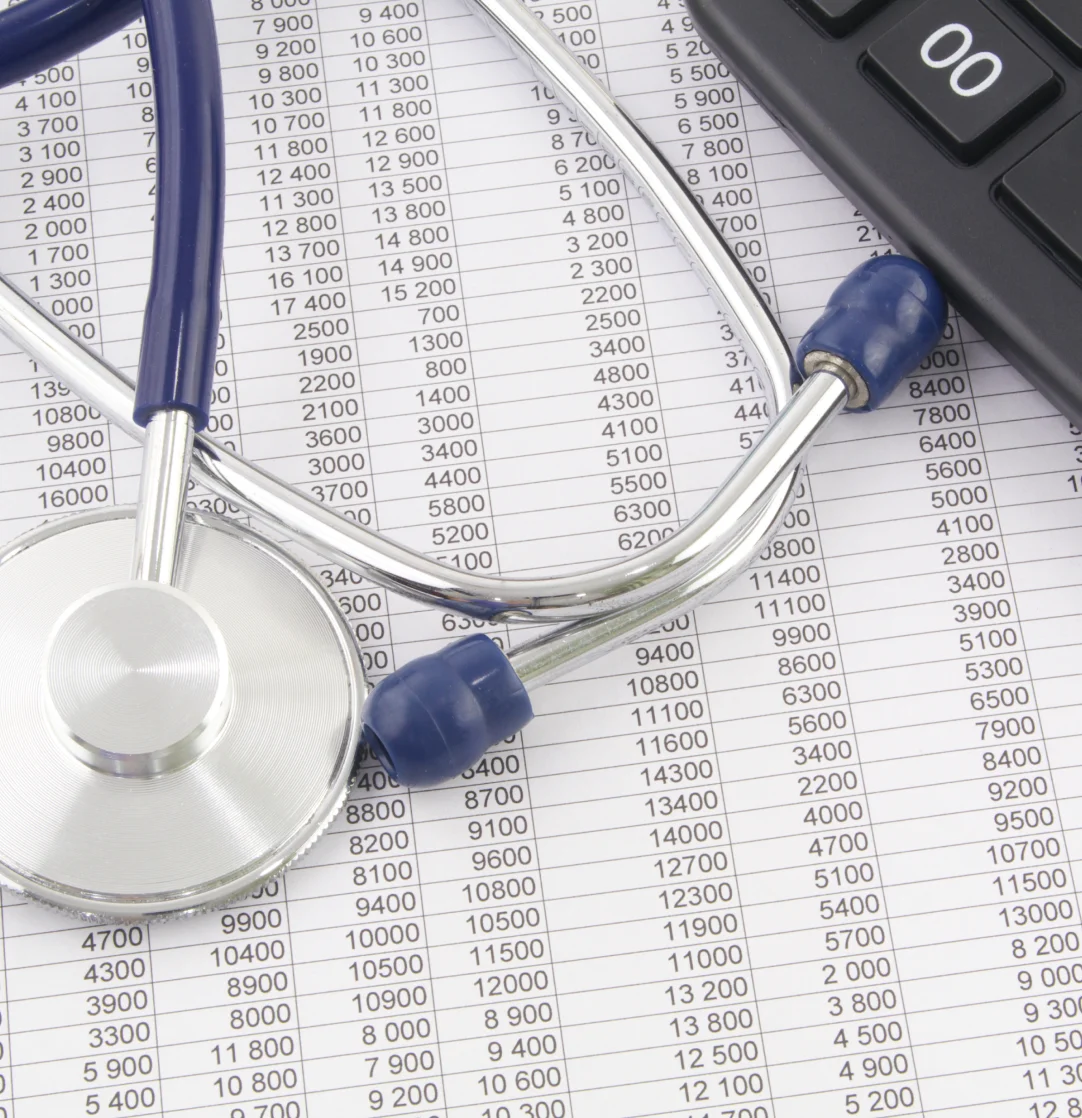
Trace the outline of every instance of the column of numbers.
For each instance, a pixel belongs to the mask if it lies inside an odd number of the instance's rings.
[[[945,506],[934,520],[938,551],[957,635],[956,683],[972,745],[966,755],[981,766],[972,785],[975,803],[990,809],[989,846],[983,851],[989,923],[999,934],[999,956],[1009,946],[1012,983],[1027,1001],[1011,1015],[1026,1032],[1014,1039],[1020,1090],[1040,1095],[1059,1088],[1061,1098],[1030,1104],[1030,1113],[1082,1107],[1078,1060],[1072,1061],[1071,1035],[1029,1031],[1029,1026],[1055,1027],[1063,1006],[1071,1013],[1082,981],[1077,894],[1033,685],[992,482],[969,382],[959,322],[953,320],[947,333],[951,343],[933,354],[931,374],[910,382],[910,410],[918,424],[925,474],[934,483],[932,502]],[[1045,1062],[1050,1038],[1055,1064]],[[946,356],[954,367],[934,368]]]
[[[629,11],[611,12],[604,26],[606,52],[611,61],[613,88],[633,113],[644,117],[648,130],[721,229],[768,301],[773,298],[750,155],[750,125],[740,88],[723,65],[704,56],[704,46],[686,13],[644,3]],[[728,462],[742,458],[764,429],[769,415],[761,383],[747,354],[739,347],[732,326],[705,295],[699,295],[692,275],[682,275],[679,257],[658,250],[656,229],[638,229],[640,248],[647,242],[657,279],[646,287],[666,426],[683,517],[688,517],[708,494]],[[704,351],[693,360],[688,351],[697,336]]]
[[[51,1116],[61,1109],[65,1114],[88,1115],[119,1113],[140,1116],[162,1113],[148,932],[144,926],[79,928],[64,918],[48,914],[25,902],[5,905],[5,946],[13,1086],[20,1116]]]
[[[710,784],[720,785],[717,740],[712,727],[677,723],[669,730],[651,727],[636,743],[646,763],[640,774],[652,794],[646,802],[656,825],[649,830],[650,843],[661,855],[654,865],[661,888],[659,898],[665,915],[661,940],[674,948],[665,958],[673,980],[663,991],[674,1015],[666,1024],[682,1046],[671,1051],[672,1069],[685,1077],[673,1083],[682,1105],[720,1106],[719,1115],[735,1102],[765,1117],[772,1114],[770,1081],[733,852],[723,788],[713,798]],[[706,672],[693,616],[666,626],[659,639],[638,643],[633,652],[640,667],[674,663],[693,664],[705,682]],[[712,704],[704,683],[702,697],[708,715]],[[695,716],[694,698],[688,697],[689,714]],[[700,805],[714,811],[699,817]],[[679,700],[669,708],[679,715]],[[651,679],[643,676],[640,688]]]
[[[94,345],[100,335],[90,193],[78,60],[45,71],[0,94],[6,108],[3,135],[11,183],[6,195],[17,200],[17,216],[6,223],[1,233],[11,261],[8,272],[74,334]],[[113,478],[108,429],[95,409],[73,396],[65,385],[30,361],[25,375],[8,383],[10,415],[18,420],[18,440],[8,444],[13,457],[6,472],[7,484],[19,494],[11,509],[17,528],[26,528],[44,518],[113,503]]]
[[[564,1064],[557,995],[521,742],[517,740],[491,752],[444,790],[415,794],[422,873],[425,877],[427,925],[437,978],[435,982],[441,1042],[450,1059],[446,1070],[448,1112],[482,1118],[503,1118],[512,1111],[525,1114],[535,1109],[554,1116],[568,1114],[567,1070]]]
[[[318,1014],[321,1021],[347,1023],[356,1040],[353,1050],[355,1071],[349,1083],[358,1113],[380,1115],[388,1112],[442,1114],[445,1104],[428,944],[429,932],[422,894],[410,797],[369,760],[360,776],[368,790],[347,804],[330,841],[336,871],[348,875],[336,934],[340,941],[336,1002]],[[321,1113],[338,1114],[333,1096],[317,1103]],[[309,995],[307,1013],[312,1017],[316,999]]]
[[[582,556],[590,559],[646,549],[672,533],[678,521],[677,499],[673,490],[650,310],[647,305],[648,274],[642,260],[636,224],[638,198],[614,159],[597,145],[595,136],[578,126],[572,110],[556,101],[550,89],[532,84],[531,91],[544,106],[556,188],[552,196],[562,226],[566,276],[582,310],[580,327],[588,342],[579,384],[592,390],[570,389],[568,403],[586,405],[596,419],[587,429],[598,466],[599,498],[610,508],[611,530],[599,539],[591,535],[592,552]],[[535,3],[535,11],[589,70],[611,85],[601,13],[596,5]]]
[[[741,746],[722,758],[722,776],[727,779],[736,849],[778,1114],[807,1105],[811,1095],[837,1113],[873,1113],[889,1095],[892,1111],[906,1113],[919,1109],[902,1000],[861,765],[810,494],[804,486],[781,531],[741,583],[741,606],[707,606],[704,622],[712,632],[707,656],[722,655],[712,679],[719,734],[729,719],[740,725]],[[733,625],[744,635],[743,654],[734,660]],[[818,1059],[814,1067],[805,1062],[813,1049]]]
[[[350,6],[327,4],[322,13],[336,116],[336,143],[340,172],[350,183],[343,212],[359,336],[365,339],[362,374],[375,475],[375,519],[381,529],[464,570],[485,571],[494,568],[493,527],[455,231],[451,218],[443,145],[436,105],[426,10],[419,4]],[[394,628],[399,642],[445,634],[435,615],[398,606]]]
[[[184,923],[154,928],[156,1001],[163,1096],[168,1113],[194,1108],[221,1118],[255,1118],[272,1112],[286,1118],[302,1118],[305,1113],[298,1015],[284,881],[273,881],[227,909]]]
[[[1078,463],[1082,461],[1079,430],[1022,381],[1000,356],[964,322],[961,335],[967,365],[972,373],[973,404],[981,424],[982,442],[996,501],[996,514],[1010,566],[1020,637],[1024,639],[1049,766],[1076,885],[1078,881],[1078,769],[1077,761],[1078,651],[1071,638],[1078,607],[1077,562],[1080,517]],[[1058,1079],[1072,1074],[1079,1036],[1073,1024],[1056,1030],[1045,1060],[1053,1060],[1051,1074]],[[1073,943],[1073,929],[1052,934],[1045,948]]]
[[[841,586],[838,621],[849,641],[845,654],[881,861],[888,880],[887,896],[926,1113],[966,1104],[1021,1114],[1027,1096],[1065,1086],[1043,1062],[1045,1036],[1037,1028],[1032,1045],[1021,1032],[1043,1020],[1044,1010],[1077,982],[1077,904],[1014,597],[956,321],[950,321],[943,343],[876,418],[878,439],[855,458],[841,430],[820,459],[822,473],[817,479],[832,578]],[[853,546],[865,517],[882,517],[887,508],[893,521],[879,530],[880,556],[869,572],[866,549]],[[969,1050],[964,1039],[975,1027],[962,1006],[979,1001],[987,1007],[978,1027],[986,1047]],[[891,586],[891,608],[871,613],[885,582]]]
[[[361,522],[371,523],[371,469],[367,451],[364,409],[359,387],[357,334],[353,320],[339,192],[318,14],[312,2],[287,13],[252,0],[246,12],[222,23],[228,115],[240,141],[231,146],[231,196],[248,204],[228,225],[226,259],[228,277],[230,336],[236,391],[245,410],[244,450],[257,459],[273,457],[277,474]]]
[[[564,761],[543,720],[525,735],[544,748],[535,764],[543,854],[556,862],[545,872],[553,908],[572,1080],[590,1087],[574,1097],[576,1107],[619,1108],[623,1112],[682,1106],[704,1111],[714,1103],[769,1114],[770,1093],[724,813],[695,624],[687,617],[624,653],[610,681],[626,686],[624,704],[585,714],[591,684],[578,680],[558,688],[577,719],[563,723],[566,734],[589,741]],[[658,368],[660,407],[640,451],[657,446],[656,489],[666,497],[676,489],[669,463],[674,429],[684,458],[718,456],[717,428],[744,427],[744,420],[719,403],[718,357],[717,313],[683,276],[684,266],[668,247],[668,238],[651,220],[637,215],[632,232],[649,304],[649,346]],[[644,7],[642,11],[610,10],[609,21],[598,25],[606,74],[614,90],[634,104],[661,84],[703,82],[708,76],[672,66],[663,34],[655,66],[645,66],[641,49],[634,70],[625,63],[631,45],[650,40],[665,18]],[[587,802],[592,790],[599,798],[593,809],[612,828],[607,834],[585,825],[582,837],[599,847],[596,885],[589,870],[564,863],[565,848],[548,829],[559,793],[576,796]],[[635,1037],[613,1030],[611,1049],[634,1045],[638,1053],[638,1075],[611,1080],[609,1062],[598,1056],[596,1071],[578,1054],[601,1047],[594,1021],[631,1014]],[[598,902],[579,910],[575,923],[593,915],[613,938],[615,959],[605,964],[587,949],[595,928],[568,927],[563,897],[590,891],[598,890]],[[721,359],[727,369],[749,368],[728,327],[721,328]],[[654,998],[626,1001],[628,991],[618,977],[632,968]],[[679,133],[676,119],[652,115],[648,126],[671,147]],[[649,898],[656,917],[632,919],[626,906],[635,895]],[[621,714],[629,714],[635,738],[612,735]],[[701,485],[702,462],[684,472],[692,492]],[[558,778],[563,766],[582,773],[577,789]],[[636,529],[633,548],[661,538]],[[678,18],[666,33],[691,33]],[[746,394],[759,397],[762,391],[752,375]],[[702,364],[688,353],[695,341],[702,347]],[[697,166],[683,168],[692,179],[701,172]],[[736,438],[720,452],[737,452]],[[696,442],[708,425],[712,438]]]

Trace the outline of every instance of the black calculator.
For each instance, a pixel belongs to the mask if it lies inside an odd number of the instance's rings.
[[[706,41],[836,183],[898,247],[923,260],[938,275],[955,307],[1076,424],[1082,424],[1082,0],[686,0],[688,10]]]

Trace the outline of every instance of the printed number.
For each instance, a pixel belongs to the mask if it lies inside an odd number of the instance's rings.
[[[967,98],[977,96],[992,87],[1003,72],[1003,62],[996,54],[986,51],[969,54],[974,42],[973,32],[966,26],[959,23],[952,23],[940,27],[927,38],[921,48],[921,60],[932,69],[944,69],[954,67],[950,79],[951,89],[960,96]],[[963,78],[970,70],[983,64],[989,64],[991,68],[984,78],[975,84],[962,85]],[[960,36],[960,44],[946,57],[933,57],[933,51],[943,40]]]

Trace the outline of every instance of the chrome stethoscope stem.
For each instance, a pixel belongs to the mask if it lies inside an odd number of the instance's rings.
[[[132,579],[173,585],[182,532],[195,431],[193,417],[184,409],[155,412],[146,428],[136,522],[136,533],[132,565]]]

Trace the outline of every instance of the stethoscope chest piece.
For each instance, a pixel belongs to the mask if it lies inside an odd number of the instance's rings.
[[[344,801],[352,771],[367,688],[351,635],[323,588],[288,555],[252,532],[211,516],[188,519],[173,585],[129,579],[136,520],[128,510],[83,515],[40,528],[0,553],[0,880],[47,903],[91,917],[134,920],[203,910],[251,890],[279,872],[322,832]]]

